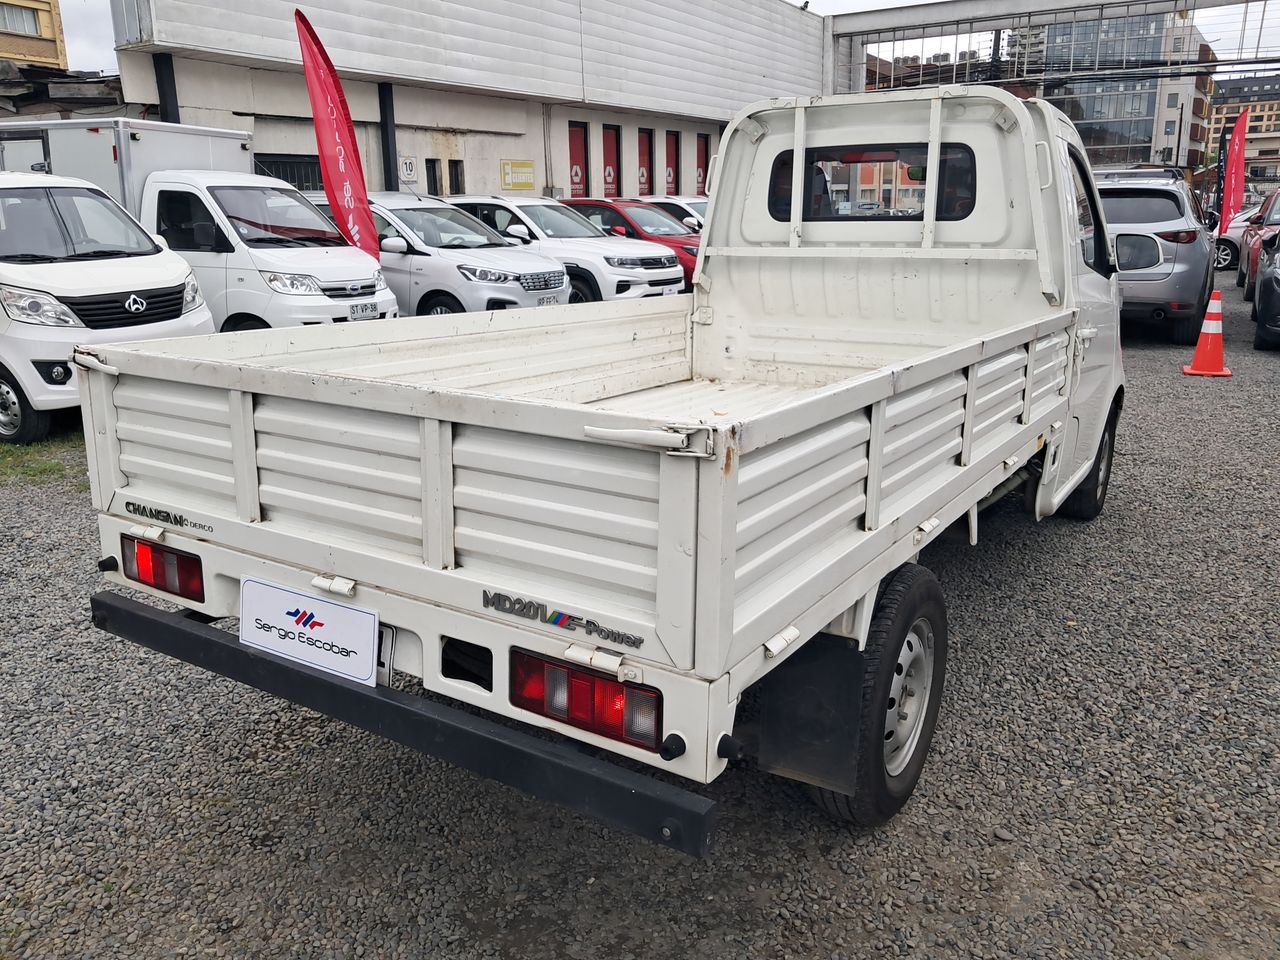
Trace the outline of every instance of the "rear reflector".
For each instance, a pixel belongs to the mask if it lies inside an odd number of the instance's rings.
[[[204,589],[201,559],[197,556],[165,547],[127,535],[122,535],[123,570],[126,578],[196,602],[204,602]]]
[[[512,650],[510,699],[515,706],[595,733],[601,736],[654,751],[658,750],[661,725],[661,693],[650,688],[620,682],[606,675],[553,661],[518,650]]]

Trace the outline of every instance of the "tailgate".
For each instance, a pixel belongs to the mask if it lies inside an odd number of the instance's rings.
[[[90,355],[85,365],[85,414],[96,508],[108,514],[167,529],[322,575],[332,575],[516,625],[568,642],[576,640],[670,667],[691,668],[697,459],[589,438],[621,430],[664,431],[664,424],[579,407],[521,404],[478,396],[435,403],[452,411],[449,419],[414,411],[415,403],[360,405],[355,398],[377,390],[320,392],[311,378],[277,377],[276,393],[214,383],[184,382],[108,367]],[[204,609],[215,617],[235,614],[234,609]]]

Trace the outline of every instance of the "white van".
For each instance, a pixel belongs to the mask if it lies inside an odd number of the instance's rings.
[[[225,331],[331,323],[395,317],[399,314],[395,298],[371,256],[349,245],[332,223],[289,183],[269,177],[216,171],[172,170],[150,174],[143,190],[140,219],[193,265],[219,329]]]
[[[88,181],[30,173],[0,173],[0,442],[29,444],[48,434],[51,411],[79,404],[78,377],[70,358],[76,345],[212,333],[215,329],[189,264],[147,234],[121,207]]]
[[[563,265],[547,256],[512,248],[513,244],[458,207],[439,199],[394,192],[378,192],[370,195],[371,209],[380,240],[382,269],[404,315],[432,315],[564,304],[568,302],[571,288]],[[322,194],[308,194],[327,214],[330,209]]]
[[[685,280],[684,272],[672,250],[655,243],[607,234],[571,207],[551,199],[486,196],[453,197],[452,202],[500,233],[526,244],[530,250],[549,256],[564,264],[572,287],[570,304],[618,299],[635,299],[681,293]]]
[[[82,177],[101,188],[194,267],[218,330],[308,325],[396,316],[398,312],[372,257],[353,247],[285,181],[254,175],[251,135],[240,131],[119,118],[99,121],[71,120],[5,124],[5,134],[22,163],[42,155],[44,160],[26,164],[49,173]]]

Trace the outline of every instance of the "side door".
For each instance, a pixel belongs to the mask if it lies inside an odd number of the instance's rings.
[[[202,294],[210,309],[216,327],[220,328],[232,311],[228,302],[227,265],[228,254],[235,248],[218,224],[202,197],[193,191],[174,186],[158,188],[155,197],[154,222],[146,224],[165,240],[170,249],[182,256],[192,266]]]
[[[388,238],[404,238],[410,250],[405,253],[380,251],[379,260],[387,284],[396,298],[402,316],[416,315],[416,302],[420,294],[415,291],[415,280],[422,271],[425,256],[414,252],[414,240],[375,208],[371,213],[379,243]]]
[[[620,235],[635,238],[636,232],[624,217],[611,207],[593,204],[575,204],[574,208],[608,235]],[[621,228],[621,233],[616,232],[615,228]]]
[[[1074,232],[1069,268],[1075,288],[1078,314],[1073,334],[1073,379],[1070,406],[1072,420],[1064,453],[1071,457],[1058,473],[1060,483],[1094,461],[1119,378],[1119,304],[1118,285],[1098,196],[1086,165],[1074,147],[1066,147],[1072,207],[1067,209],[1067,229]]]

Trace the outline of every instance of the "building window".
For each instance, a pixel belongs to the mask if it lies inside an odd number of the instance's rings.
[[[442,192],[441,189],[441,168],[439,159],[431,158],[425,158],[424,163],[427,193],[432,196],[440,196]]]
[[[1164,132],[1165,136],[1173,136],[1176,131],[1176,121],[1170,120],[1165,122]]]
[[[0,30],[34,36],[40,36],[36,10],[7,3],[0,3]]]
[[[448,161],[449,193],[452,195],[465,194],[465,188],[463,164],[463,160],[451,159]]]
[[[258,173],[286,181],[299,190],[311,191],[324,189],[319,159],[316,155],[302,155],[255,154],[254,160]]]
[[[1168,95],[1167,102],[1167,108],[1177,108],[1178,104],[1178,93],[1172,93]]]
[[[1184,48],[1185,37],[1175,37],[1173,43],[1173,49],[1176,53],[1182,51]]]

